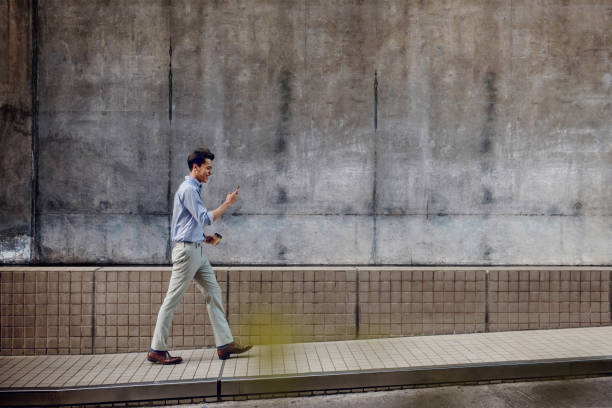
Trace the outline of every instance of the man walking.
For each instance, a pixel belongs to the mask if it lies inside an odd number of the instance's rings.
[[[202,248],[203,242],[212,243],[214,239],[203,234],[203,227],[211,224],[238,200],[239,189],[227,194],[225,202],[215,210],[207,211],[201,197],[202,183],[206,183],[212,174],[214,154],[204,147],[190,154],[188,158],[190,173],[179,187],[175,194],[171,227],[171,239],[173,244],[172,255],[173,266],[168,291],[159,311],[150,351],[147,357],[150,362],[165,364],[176,364],[182,361],[182,357],[171,357],[167,350],[167,340],[175,311],[193,279],[205,297],[209,317],[212,324],[218,357],[224,361],[232,354],[238,354],[248,351],[252,346],[248,345],[242,346],[234,342],[232,334],[225,316],[222,300],[222,293],[212,268]]]

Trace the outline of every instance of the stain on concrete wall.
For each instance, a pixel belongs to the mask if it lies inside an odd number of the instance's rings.
[[[605,0],[582,2],[509,0],[424,2],[392,0],[374,1],[226,1],[167,0],[153,1],[39,2],[40,46],[38,181],[39,257],[42,262],[168,263],[169,220],[173,194],[187,172],[186,157],[195,146],[209,146],[216,154],[214,174],[203,195],[207,206],[215,208],[236,185],[241,185],[241,201],[208,231],[223,233],[224,245],[208,250],[211,262],[229,264],[610,264],[612,235],[612,6]]]
[[[0,181],[0,263],[26,263],[31,261],[32,229],[32,119],[31,56],[31,11],[29,2],[9,0],[0,1]]]

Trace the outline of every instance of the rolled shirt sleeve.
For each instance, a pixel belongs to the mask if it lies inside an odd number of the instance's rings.
[[[192,188],[187,188],[185,191],[183,205],[189,212],[198,222],[202,227],[208,225],[212,225],[214,221],[214,216],[212,211],[208,211],[205,206],[200,195],[199,191],[194,187]]]

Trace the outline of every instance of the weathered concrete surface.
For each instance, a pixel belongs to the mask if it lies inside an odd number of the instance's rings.
[[[168,9],[164,2],[91,2],[69,1],[60,3],[42,0],[39,4],[41,32],[40,63],[40,83],[39,196],[41,261],[49,262],[165,263],[167,258],[168,228],[169,147],[168,142],[168,76],[169,54]]]
[[[371,1],[225,1],[168,0],[132,2],[110,1],[39,1],[40,81],[39,195],[36,200],[40,223],[40,262],[168,263],[168,228],[172,196],[187,171],[186,156],[194,146],[207,145],[216,153],[215,173],[203,192],[206,204],[214,209],[237,184],[241,186],[241,201],[211,229],[225,235],[224,244],[209,251],[211,262],[231,264],[527,264],[610,265],[612,261],[612,4],[609,0],[568,1],[484,0],[429,2],[391,0]],[[153,234],[142,237],[149,243],[135,246],[119,237],[140,235],[154,224]]]
[[[31,51],[31,15],[30,2],[14,0],[0,1],[0,147],[0,221],[0,263],[22,263],[31,261],[32,229],[32,133]]]
[[[612,262],[610,205],[612,169],[610,127],[611,64],[609,42],[612,18],[609,3],[515,2],[493,1],[404,2],[337,2],[273,3],[255,8],[236,2],[215,5],[173,1],[173,34],[178,44],[172,61],[177,84],[173,137],[186,140],[172,173],[184,173],[184,157],[191,145],[202,143],[214,146],[219,170],[204,195],[215,206],[233,185],[242,185],[242,203],[234,210],[240,217],[224,218],[215,228],[240,241],[211,250],[210,257],[220,263],[327,263],[329,258],[316,250],[320,237],[313,231],[336,230],[339,236],[331,241],[332,264],[346,260],[380,264],[606,264]],[[356,237],[335,223],[351,217],[366,231]],[[192,27],[179,24],[185,14],[209,31],[194,36]],[[194,96],[207,102],[198,112]],[[181,89],[191,90],[183,100]],[[273,215],[282,215],[283,227]],[[211,21],[200,24],[200,15]]]
[[[177,408],[201,408],[205,406],[224,408],[247,408],[251,407],[266,408],[285,407],[304,408],[325,407],[332,408],[351,407],[356,408],[378,406],[388,408],[397,408],[414,407],[425,408],[480,407],[484,408],[511,407],[534,408],[597,408],[610,406],[612,395],[612,378],[608,377],[552,381],[541,381],[470,386],[457,386],[348,394],[317,396],[294,398],[263,399],[243,401],[232,401],[217,403],[173,406]]]
[[[40,241],[46,244],[41,247],[41,258],[65,263],[90,259],[107,264],[120,263],[161,264],[166,263],[167,242],[161,238],[168,232],[168,224],[166,218],[154,215],[116,214],[109,216],[104,216],[93,214],[60,214],[49,213],[40,216]]]
[[[544,263],[576,264],[609,263],[611,259],[610,180],[612,176],[610,121],[602,118],[610,114],[611,89],[603,78],[612,68],[606,44],[612,22],[609,1],[584,4],[492,1],[452,2],[435,3],[390,2],[385,20],[391,23],[380,32],[380,58],[376,59],[380,81],[381,116],[378,137],[379,153],[377,187],[377,263]]]
[[[206,204],[216,207],[234,186],[241,185],[241,200],[232,211],[238,216],[225,216],[210,230],[219,232],[228,239],[225,244],[209,251],[211,261],[227,263],[281,263],[332,264],[369,263],[372,239],[372,191],[374,174],[372,77],[373,55],[366,52],[374,46],[374,3],[269,2],[253,8],[249,1],[222,3],[191,1],[173,1],[173,62],[175,113],[172,123],[173,147],[173,192],[186,172],[185,158],[194,145],[211,145],[216,155],[216,172],[204,193]]]

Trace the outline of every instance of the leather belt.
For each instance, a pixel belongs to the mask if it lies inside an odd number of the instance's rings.
[[[201,246],[202,246],[203,242],[197,242],[183,241],[179,241],[175,243],[178,244],[182,244],[187,245],[194,246],[197,248]]]

